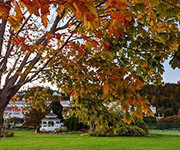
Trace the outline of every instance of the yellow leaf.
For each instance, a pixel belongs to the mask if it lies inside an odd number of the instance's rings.
[[[8,21],[10,25],[12,28],[13,29],[17,32],[20,25],[20,24],[17,18],[15,17],[17,16],[11,15],[8,19]]]

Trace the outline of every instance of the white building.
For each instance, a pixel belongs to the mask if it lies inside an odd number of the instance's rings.
[[[30,106],[24,101],[10,101],[6,108],[4,112],[4,119],[13,118],[24,118],[24,114],[26,113],[26,109],[25,108]]]
[[[63,125],[60,123],[61,120],[57,118],[57,115],[53,113],[52,109],[51,112],[45,116],[46,117],[41,120],[41,124],[40,131],[44,130],[47,131],[51,131],[51,132],[58,128],[59,128]]]
[[[27,112],[26,109],[28,107],[29,107],[31,106],[24,101],[10,101],[6,108],[4,112],[4,119],[17,118],[24,118],[24,114]],[[69,108],[70,106],[70,101],[68,100],[62,100],[64,101],[60,101],[60,102],[64,109],[65,108]],[[52,101],[45,101],[46,105],[49,106]]]

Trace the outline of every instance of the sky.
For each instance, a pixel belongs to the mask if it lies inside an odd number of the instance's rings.
[[[164,67],[165,71],[163,75],[163,81],[166,83],[177,83],[177,81],[180,81],[180,69],[176,68],[177,69],[172,69],[170,65],[169,66],[169,61],[167,61],[164,63]]]

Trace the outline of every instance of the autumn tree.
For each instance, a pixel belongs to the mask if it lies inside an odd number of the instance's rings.
[[[142,98],[138,92],[146,82],[160,82],[163,71],[163,67],[161,63],[165,61],[170,54],[174,56],[171,62],[173,67],[179,66],[179,27],[180,9],[179,2],[175,0],[150,0],[146,1],[140,0],[48,0],[1,0],[0,3],[0,97],[0,130],[2,127],[4,110],[9,101],[13,96],[22,86],[39,78],[57,83],[58,87],[68,92],[73,94],[75,103],[77,107],[77,113],[88,112],[84,114],[87,119],[92,115],[97,114],[97,117],[106,119],[104,115],[98,115],[101,109],[108,114],[108,108],[101,104],[113,102],[120,104],[125,112],[125,121],[130,122],[133,114],[142,119],[142,112],[151,113],[148,107],[148,101]],[[97,98],[97,104],[95,100],[95,107],[90,110],[84,106],[89,106],[89,101],[83,101],[84,97],[93,98]],[[98,90],[102,90],[103,94],[98,95]],[[100,120],[101,125],[105,125],[103,119]],[[131,106],[131,112],[128,111]]]

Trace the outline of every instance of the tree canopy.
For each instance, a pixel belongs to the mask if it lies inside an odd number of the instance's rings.
[[[0,115],[0,124],[2,124],[2,115],[5,107],[11,98],[24,84],[40,78],[54,83],[65,92],[70,93],[74,96],[75,105],[77,109],[76,113],[86,112],[84,118],[88,119],[90,115],[99,114],[99,110],[108,111],[108,107],[104,110],[104,104],[110,104],[110,102],[116,102],[125,112],[125,116],[124,120],[129,123],[132,119],[131,115],[135,115],[141,119],[143,112],[151,114],[148,104],[148,100],[144,99],[138,92],[147,82],[156,83],[160,83],[162,74],[164,70],[162,64],[169,56],[173,56],[170,62],[173,68],[180,67],[179,27],[180,15],[180,5],[178,0],[112,0],[12,0],[1,0],[0,7],[0,82],[0,104],[1,108]],[[104,120],[106,116],[105,114],[99,123],[108,125]],[[91,103],[95,103],[92,109],[87,108]],[[104,92],[99,94],[99,90]],[[84,97],[87,101],[83,101]],[[92,101],[89,99],[97,99]]]

